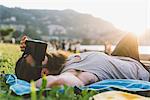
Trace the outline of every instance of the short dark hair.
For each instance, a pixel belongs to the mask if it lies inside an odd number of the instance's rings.
[[[60,52],[51,52],[46,54],[47,58],[48,56],[48,61],[47,65],[46,65],[48,70],[49,70],[50,75],[56,75],[60,74],[63,68],[64,68],[64,64],[66,60],[67,56],[68,55],[66,55],[59,51]]]

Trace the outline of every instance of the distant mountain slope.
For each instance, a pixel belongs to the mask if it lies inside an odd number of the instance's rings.
[[[123,34],[122,31],[119,30],[114,27],[111,23],[96,17],[91,16],[93,15],[79,13],[75,11],[69,9],[63,10],[29,10],[18,8],[8,8],[0,5],[0,27],[6,27],[10,26],[16,28],[17,31],[21,33],[28,33],[26,34],[32,37],[35,37],[40,38],[38,37],[47,35],[52,36],[57,36],[62,37],[62,36],[70,38],[76,38],[87,39],[98,40],[102,42],[108,40],[112,42],[114,42],[118,40],[122,35]],[[20,35],[15,35],[16,37]]]

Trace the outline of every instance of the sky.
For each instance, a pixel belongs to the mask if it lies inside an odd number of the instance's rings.
[[[48,9],[53,10],[53,9],[57,10],[72,9],[78,12],[82,13],[86,13],[91,14],[96,17],[99,17],[103,19],[112,23],[113,25],[122,30],[130,32],[133,32],[137,34],[144,32],[146,28],[150,28],[150,0],[0,0],[0,5],[3,5],[9,7],[18,7],[26,9]]]

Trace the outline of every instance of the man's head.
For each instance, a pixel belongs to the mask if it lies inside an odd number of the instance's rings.
[[[42,67],[36,66],[35,67],[35,62],[33,61],[35,61],[31,55],[28,55],[24,57],[22,57],[17,61],[16,65],[15,72],[18,78],[28,81],[32,80],[36,80],[40,78],[42,74],[47,74],[56,75],[60,74],[60,73],[64,66],[62,65],[64,64],[66,59],[68,55],[68,53],[66,56],[66,52],[64,55],[64,52],[49,52],[51,53],[47,53],[45,59],[42,63],[43,65]]]
[[[48,61],[45,68],[47,68],[49,72],[49,74],[53,75],[57,75],[60,74],[60,73],[64,67],[64,64],[66,60],[67,56],[67,55],[62,52],[53,52],[46,54],[46,55],[48,59]]]

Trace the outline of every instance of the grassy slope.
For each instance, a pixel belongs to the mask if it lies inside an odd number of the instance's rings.
[[[15,64],[18,59],[21,55],[21,54],[20,50],[19,45],[7,44],[0,44],[0,72],[3,71],[6,73],[14,73],[14,70]]]
[[[10,73],[10,74],[14,73],[15,64],[18,59],[21,55],[21,54],[20,50],[19,45],[7,44],[1,44],[0,42],[0,73],[4,71],[4,73]],[[18,97],[10,95],[10,92],[7,85],[5,83],[2,77],[0,77],[0,99],[3,100],[16,99],[16,100],[21,98],[19,97]]]

